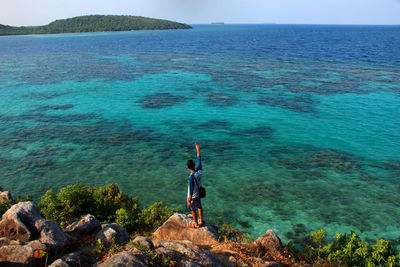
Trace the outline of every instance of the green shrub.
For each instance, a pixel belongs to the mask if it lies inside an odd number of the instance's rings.
[[[12,201],[11,201],[6,198],[1,197],[0,202],[0,218],[12,205]]]
[[[95,217],[100,221],[108,223],[116,221],[116,211],[122,208],[130,212],[133,216],[137,217],[140,213],[139,202],[137,197],[131,197],[123,194],[123,193],[119,188],[117,184],[109,184],[111,185],[95,188],[93,192],[94,204],[96,207],[96,212]]]
[[[390,267],[400,266],[399,256],[390,241],[382,239],[378,240],[375,245],[371,246],[360,238],[356,233],[352,232],[349,234],[338,234],[336,240],[324,246],[321,245],[325,242],[325,232],[321,229],[309,235],[308,240],[313,240],[305,247],[307,253],[311,258],[313,262],[322,265],[347,266],[392,266]]]
[[[39,206],[43,215],[47,218],[52,220],[58,223],[63,227],[64,227],[85,215],[89,213],[94,214],[94,205],[92,188],[91,188],[80,183],[74,185],[70,185],[59,190],[61,191],[57,194],[51,190],[48,190],[45,195],[40,198]]]
[[[134,215],[132,212],[123,208],[121,208],[116,211],[116,218],[115,222],[124,227],[130,232],[135,231],[137,228],[138,230],[139,222],[139,217]]]
[[[397,254],[395,247],[392,245],[390,241],[382,239],[381,239],[377,241],[375,245],[372,245],[371,255],[372,255],[371,259],[368,263],[373,266],[372,264],[376,265],[377,266],[400,266],[399,258],[399,254]]]
[[[141,211],[137,197],[131,197],[124,194],[119,188],[117,184],[112,184],[95,188],[78,183],[74,185],[70,185],[64,188],[57,194],[51,190],[47,191],[45,195],[41,197],[39,205],[42,213],[45,217],[54,221],[64,227],[79,219],[83,216],[90,213],[96,217],[100,222],[105,223],[116,222],[127,229],[130,232],[146,232],[153,231],[174,213],[161,202],[157,202],[148,208]]]
[[[157,202],[150,206],[149,208],[145,209],[141,212],[140,219],[141,227],[142,231],[153,231],[157,229],[165,221],[173,214],[173,211],[166,206],[163,206],[163,202]]]

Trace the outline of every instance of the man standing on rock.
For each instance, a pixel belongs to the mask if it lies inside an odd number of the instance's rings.
[[[197,151],[198,166],[195,170],[195,163],[192,159],[187,161],[187,167],[191,173],[189,177],[188,190],[188,206],[192,214],[194,221],[190,226],[192,228],[198,228],[204,224],[203,217],[203,211],[201,203],[201,199],[199,193],[199,189],[202,185],[201,182],[202,172],[202,168],[200,150],[199,145],[195,142],[195,147]],[[197,210],[199,214],[199,223],[198,223],[196,211]]]

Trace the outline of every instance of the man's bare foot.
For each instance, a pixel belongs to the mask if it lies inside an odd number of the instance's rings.
[[[190,228],[199,228],[200,226],[196,223],[192,222],[194,223],[190,223]]]
[[[205,225],[205,221],[201,221],[199,224],[200,227],[204,225]]]

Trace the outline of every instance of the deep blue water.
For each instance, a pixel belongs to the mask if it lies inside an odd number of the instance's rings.
[[[204,201],[206,219],[217,224],[227,222],[256,236],[272,228],[286,241],[299,238],[322,226],[331,234],[353,230],[368,238],[374,239],[383,237],[396,240],[400,237],[400,188],[398,181],[400,174],[400,26],[238,25],[210,26],[196,24],[193,30],[184,30],[17,36],[0,36],[0,185],[18,195],[33,194],[36,199],[49,189],[57,190],[64,186],[78,182],[93,185],[102,185],[117,181],[125,193],[139,196],[143,206],[162,200],[171,207],[185,211],[187,177],[186,160],[195,157],[194,142],[198,142],[202,149],[207,197]]]

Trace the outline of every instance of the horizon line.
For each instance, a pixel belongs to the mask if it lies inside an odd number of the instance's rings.
[[[244,23],[229,23],[223,22],[223,24],[216,25],[211,24],[214,22],[204,23],[190,23],[184,22],[185,24],[192,25],[212,25],[218,27],[216,26],[233,25],[311,25],[332,26],[400,26],[400,22],[399,24],[363,24],[353,23],[355,24],[349,23],[299,23],[275,23],[271,22],[259,23],[248,22]]]

